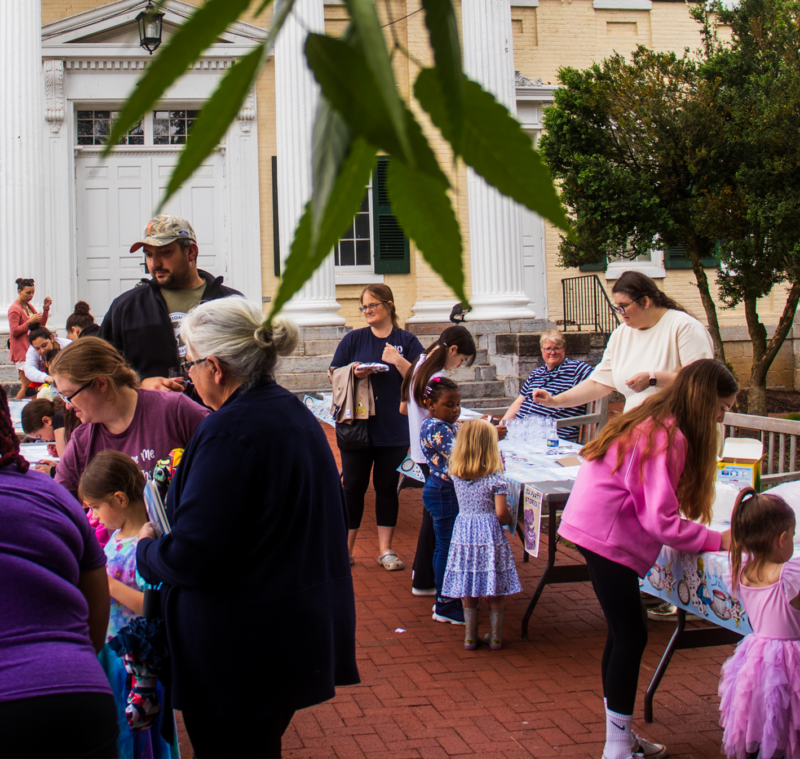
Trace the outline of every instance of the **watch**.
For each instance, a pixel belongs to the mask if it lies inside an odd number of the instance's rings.
[[[654,387],[657,385],[657,379],[654,372],[651,371],[649,374],[649,386]]]

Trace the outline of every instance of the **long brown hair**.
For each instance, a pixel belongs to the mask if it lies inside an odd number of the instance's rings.
[[[630,270],[622,273],[613,285],[612,292],[626,295],[639,305],[644,298],[648,297],[653,305],[673,310],[684,311],[686,310],[674,300],[659,289],[654,280],[640,272]]]
[[[731,520],[731,541],[730,550],[732,581],[732,589],[736,591],[740,582],[743,554],[746,553],[748,558],[746,570],[749,577],[759,580],[761,571],[773,550],[776,541],[783,532],[788,531],[795,521],[794,511],[779,495],[759,494],[749,486],[740,492],[735,504]]]
[[[94,337],[86,337],[69,345],[61,350],[50,366],[50,376],[62,375],[74,383],[81,386],[89,384],[101,376],[106,377],[113,392],[117,393],[121,387],[136,389],[140,383],[137,375],[113,346],[104,340]]]
[[[425,388],[434,374],[445,369],[449,346],[457,347],[457,354],[469,357],[466,366],[471,366],[474,362],[477,351],[473,337],[467,328],[459,325],[447,327],[435,342],[430,345],[424,352],[426,358],[422,364],[416,371],[412,368],[406,373],[401,388],[401,402],[407,402],[412,396],[419,407],[423,406],[423,396]]]
[[[392,323],[394,329],[399,329],[400,327],[396,311],[396,307],[393,294],[391,289],[388,285],[382,284],[372,284],[365,287],[362,291],[359,300],[362,306],[365,293],[371,293],[382,303],[386,305],[391,301],[391,310],[390,314]]]
[[[617,445],[617,460],[614,472],[618,471],[627,452],[637,445],[639,438],[643,436],[642,468],[646,459],[671,448],[677,429],[685,436],[687,447],[685,463],[678,485],[677,494],[681,513],[689,519],[710,523],[716,470],[717,430],[716,421],[719,410],[719,398],[734,395],[739,388],[731,372],[722,364],[712,359],[700,359],[684,367],[670,386],[647,399],[642,405],[619,416],[607,424],[599,436],[582,449],[581,455],[588,461],[603,458],[612,446]],[[667,433],[666,446],[654,451],[656,433],[661,429]]]
[[[59,410],[64,412],[64,428],[65,442],[69,442],[72,432],[80,423],[73,409],[67,409],[63,401],[57,397],[53,401],[43,398],[37,398],[26,404],[22,409],[21,420],[23,430],[28,436],[43,428],[45,417],[52,419]]]

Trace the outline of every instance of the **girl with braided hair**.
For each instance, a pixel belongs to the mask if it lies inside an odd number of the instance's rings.
[[[3,612],[0,619],[0,743],[4,756],[116,756],[117,719],[114,699],[96,655],[103,645],[109,614],[109,595],[104,555],[79,504],[60,484],[32,469],[21,455],[10,417],[5,390],[0,385],[0,500],[4,534],[0,550],[0,584],[3,588]]]

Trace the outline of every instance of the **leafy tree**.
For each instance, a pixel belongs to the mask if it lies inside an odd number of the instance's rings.
[[[721,21],[731,26],[732,44],[723,44],[715,36],[709,11],[699,6],[693,13],[703,26],[706,60],[699,73],[717,92],[714,106],[723,118],[722,138],[710,150],[711,162],[732,167],[732,171],[719,174],[705,196],[699,222],[708,235],[727,239],[721,247],[722,266],[718,279],[721,298],[728,307],[742,303],[753,348],[748,405],[750,413],[766,414],[766,375],[792,325],[800,296],[800,106],[800,11],[796,2],[784,0],[744,0],[735,11],[715,8]],[[770,338],[758,315],[758,300],[784,285],[786,297],[778,324]]]
[[[722,139],[722,119],[718,112],[708,106],[714,97],[713,86],[699,77],[698,63],[687,54],[657,53],[639,45],[629,60],[618,54],[583,71],[563,67],[559,72],[560,88],[555,91],[554,106],[544,112],[545,133],[538,144],[555,177],[561,181],[562,200],[574,217],[575,238],[562,238],[560,255],[563,266],[599,263],[616,256],[627,258],[682,244],[690,259],[718,359],[725,361],[717,312],[702,259],[713,257],[717,238],[698,225],[698,205],[711,174],[708,156],[709,146]]]
[[[396,39],[390,55],[373,0],[345,0],[351,23],[342,39],[309,32],[305,46],[306,60],[323,92],[315,118],[312,163],[312,196],[297,227],[269,318],[273,317],[320,265],[357,212],[378,152],[391,156],[387,184],[394,215],[430,265],[465,304],[461,233],[451,201],[449,182],[417,119],[398,93],[391,60],[392,53],[406,54]],[[519,124],[494,97],[464,75],[456,17],[451,0],[421,0],[436,65],[421,70],[413,87],[414,95],[449,144],[455,158],[464,162],[500,191],[567,231],[570,226],[547,169]],[[106,154],[219,35],[254,5],[256,18],[266,10],[272,0],[206,0],[162,47],[123,108],[108,141]],[[284,0],[276,7],[267,39],[230,69],[200,113],[160,204],[163,205],[221,140],[267,60],[267,55],[291,10],[295,0]]]

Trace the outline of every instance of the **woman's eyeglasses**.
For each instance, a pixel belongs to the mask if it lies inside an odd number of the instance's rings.
[[[93,384],[94,380],[92,380],[85,384],[73,393],[69,395],[63,393],[55,388],[54,389],[54,395],[61,399],[66,403],[71,403],[74,398],[81,392],[89,387]]]
[[[379,308],[384,303],[382,302],[378,303],[374,303],[359,307],[359,311],[362,313],[366,313],[371,312]]]
[[[183,369],[185,378],[189,380],[189,370],[193,367],[207,361],[208,357],[189,362],[184,362],[181,368]]]
[[[612,309],[617,313],[621,315],[626,315],[626,310],[632,306],[634,302],[630,302],[623,305],[612,305]]]

